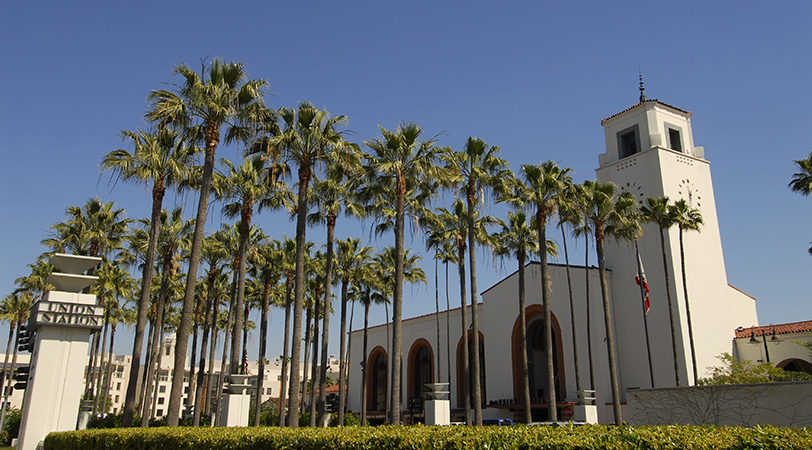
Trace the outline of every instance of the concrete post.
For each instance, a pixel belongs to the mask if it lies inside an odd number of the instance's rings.
[[[56,288],[32,306],[28,327],[29,333],[35,333],[29,380],[23,403],[18,450],[35,450],[49,432],[75,430],[84,386],[84,371],[87,361],[90,332],[102,327],[103,307],[98,306],[94,295],[80,293],[98,278],[81,274],[99,264],[101,258],[56,254],[49,261],[61,272],[55,272],[46,280]]]

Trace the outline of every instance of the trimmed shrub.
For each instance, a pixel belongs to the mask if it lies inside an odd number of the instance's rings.
[[[768,450],[804,450],[812,448],[812,429],[796,429],[768,427],[747,428],[702,426],[620,427],[598,425],[577,427],[569,425],[560,427],[550,426],[477,427],[447,426],[308,428],[253,427],[245,428],[191,428],[187,427],[143,429],[136,428],[74,431],[49,434],[45,441],[45,450],[140,450],[165,449],[214,450],[219,449],[242,450],[256,449],[271,450],[296,449],[316,450],[395,449],[419,450],[428,449],[463,450],[487,449],[592,450],[660,449],[729,450],[763,449]]]

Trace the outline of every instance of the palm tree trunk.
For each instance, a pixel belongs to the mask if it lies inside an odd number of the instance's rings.
[[[200,320],[200,311],[198,310],[195,315],[192,331],[192,348],[190,358],[190,366],[188,388],[186,399],[186,415],[194,414],[192,410],[194,404],[195,380],[195,374],[197,359],[197,349]]]
[[[287,421],[288,427],[298,427],[300,393],[300,371],[301,355],[302,315],[304,302],[305,282],[305,272],[304,268],[305,258],[306,232],[307,197],[308,186],[311,174],[311,166],[305,165],[299,167],[299,188],[297,202],[296,248],[295,277],[292,344],[291,355],[291,371],[289,398],[290,406]]]
[[[525,274],[525,254],[523,248],[518,252],[519,300],[519,314],[520,342],[522,389],[522,400],[524,408],[525,421],[528,423],[532,422],[531,399],[529,381],[529,375],[527,351],[527,339],[526,335],[527,323],[526,319]]]
[[[690,307],[688,296],[687,277],[685,267],[684,245],[683,238],[683,227],[680,225],[679,230],[680,253],[681,259],[681,265],[683,288],[689,336],[694,382],[695,385],[698,377],[696,363],[696,355],[694,341]]]
[[[480,344],[478,322],[478,294],[476,272],[476,242],[474,234],[474,212],[476,191],[473,192],[473,198],[469,188],[467,217],[468,227],[468,240],[469,272],[471,283],[471,298],[473,334],[473,361],[471,362],[472,368],[473,396],[472,400],[474,411],[474,425],[482,425],[482,386],[481,365]]]
[[[9,334],[8,338],[6,351],[4,357],[3,367],[2,371],[2,375],[0,375],[0,392],[4,392],[3,389],[4,388],[6,379],[11,380],[12,376],[8,368],[8,364],[13,340],[13,334],[16,327],[14,320],[10,320],[9,325]]]
[[[244,302],[244,308],[242,324],[242,351],[240,352],[241,358],[240,365],[241,369],[240,373],[246,374],[248,373],[247,362],[247,348],[248,326],[248,320],[250,312],[250,306],[249,302]]]
[[[279,414],[279,426],[285,426],[286,410],[285,406],[286,400],[286,384],[288,377],[288,368],[289,360],[288,356],[289,349],[291,309],[292,304],[291,299],[292,288],[292,283],[289,278],[287,283],[284,333],[283,342],[283,354],[281,372],[280,391]]]
[[[458,272],[460,284],[461,315],[462,329],[461,335],[462,347],[462,381],[463,403],[465,419],[466,425],[472,425],[471,410],[470,370],[468,332],[466,295],[465,272],[465,262],[464,247],[458,243]]]
[[[157,387],[160,381],[160,371],[163,356],[163,352],[159,351],[157,354],[157,368],[155,372],[153,377],[150,378],[150,383],[156,387],[152,392],[150,401],[149,402],[149,411],[145,415],[148,420],[155,417],[156,411],[158,393],[159,389]],[[162,328],[159,332],[159,340],[162,344],[163,340],[163,332]]]
[[[542,284],[542,302],[544,310],[545,351],[547,370],[547,391],[546,399],[548,416],[547,420],[553,421],[557,421],[555,370],[553,354],[552,325],[551,299],[552,295],[551,290],[551,285],[547,260],[547,251],[546,228],[547,217],[539,211],[536,216],[539,239],[539,248]]]
[[[305,326],[304,359],[303,357],[304,365],[302,372],[301,389],[301,399],[299,405],[300,415],[304,410],[304,403],[306,395],[308,394],[307,389],[309,361],[310,345],[313,333],[312,330],[313,311],[312,306],[307,309],[306,315]]]
[[[368,336],[369,313],[370,305],[369,290],[367,290],[365,296],[364,323],[363,344],[361,368],[362,375],[361,386],[361,426],[367,426],[367,391],[368,387],[367,380],[367,372]]]
[[[445,277],[446,311],[446,324],[447,356],[446,360],[447,364],[447,376],[446,380],[449,384],[449,390],[450,392],[451,380],[451,353],[450,330],[450,306],[449,287],[448,283],[449,279],[448,272],[448,261],[445,261]]]
[[[13,327],[15,330],[15,334],[12,360],[11,364],[12,372],[16,364],[19,341],[20,328],[19,327],[21,321],[15,320]],[[0,411],[0,429],[3,429],[6,409],[6,405],[8,404],[8,399],[11,389],[6,389],[3,394],[3,400],[2,411]]]
[[[437,372],[437,382],[442,381],[441,372],[441,366],[440,361],[442,360],[441,353],[441,330],[440,321],[439,298],[439,260],[436,253],[435,256],[435,307],[436,329],[436,337],[437,341],[436,344],[437,354],[436,358]]]
[[[386,327],[386,334],[387,350],[389,355],[392,354],[392,342],[390,338],[390,326],[389,303],[385,303]],[[390,413],[390,405],[392,401],[392,390],[391,381],[387,383],[386,402],[386,423],[392,424],[391,423],[393,419]],[[391,379],[392,366],[391,365],[392,358],[390,357],[387,360],[387,369]]]
[[[330,361],[329,351],[327,345],[330,339],[330,317],[332,311],[333,269],[333,260],[335,252],[333,246],[335,239],[335,216],[327,219],[327,251],[325,256],[324,277],[324,322],[321,333],[321,375],[319,378],[319,399],[317,407],[318,417],[317,425],[324,423],[324,416],[327,412],[327,367]]]
[[[320,328],[321,302],[319,291],[314,297],[314,327],[312,343],[311,372],[311,385],[309,401],[310,402],[309,409],[310,413],[309,424],[310,428],[316,426],[317,413],[316,404],[318,397],[316,391],[319,386],[319,376],[320,372],[318,368],[319,358],[319,342],[320,344],[319,334]]]
[[[201,349],[196,388],[189,390],[189,396],[194,395],[194,405],[193,426],[199,426],[204,402],[204,396],[205,388],[208,384],[206,381],[206,373],[204,369],[206,365],[207,347],[212,326],[212,319],[214,316],[213,304],[214,306],[214,298],[213,291],[215,272],[214,268],[210,268],[209,280],[207,290],[207,297],[201,343]]]
[[[268,317],[271,289],[272,285],[270,279],[266,279],[262,296],[261,303],[260,341],[259,346],[258,364],[257,385],[257,399],[255,403],[254,416],[254,426],[259,426],[261,413],[263,385],[265,368],[265,362],[267,350],[267,337]]]
[[[162,203],[165,192],[162,178],[160,181],[156,180],[153,187],[152,194],[153,198],[149,234],[149,241],[141,281],[141,290],[138,304],[138,308],[130,369],[129,380],[125,398],[122,421],[122,426],[128,427],[132,425],[136,407],[136,400],[139,372],[141,365],[143,342],[149,308],[149,302],[154,262],[155,262]]]
[[[156,368],[161,351],[160,349],[166,312],[165,308],[168,289],[169,279],[172,273],[171,265],[171,255],[164,257],[162,279],[156,307],[155,318],[155,322],[152,332],[149,362],[146,369],[146,374],[145,381],[142,392],[142,404],[141,427],[148,427],[152,411],[149,407],[152,396],[153,382],[155,371],[160,369]]]
[[[216,400],[214,413],[218,422],[220,421],[222,400],[223,398],[222,392],[226,377],[226,373],[233,373],[233,369],[228,365],[229,361],[230,339],[235,314],[234,305],[234,299],[236,288],[236,273],[235,271],[232,286],[232,294],[226,328],[224,331],[223,353],[221,359],[221,366],[220,375],[218,379],[218,386],[216,390]]]
[[[345,385],[349,387],[350,379],[350,374],[349,367],[351,351],[351,346],[352,340],[348,339],[346,356],[345,357]],[[350,309],[349,327],[350,333],[352,330],[352,325],[354,314],[354,310],[355,302],[352,302]],[[347,413],[348,401],[348,389],[345,389],[344,396],[344,403],[343,414],[345,417]]]
[[[392,402],[390,406],[392,425],[400,425],[402,420],[401,416],[402,412],[400,392],[401,383],[402,355],[402,319],[403,297],[404,267],[403,263],[404,257],[404,220],[406,180],[399,174],[396,181],[397,187],[395,202],[396,209],[395,230],[395,282],[393,298],[393,314],[392,359]]]
[[[13,355],[9,377],[9,387],[11,384],[11,380],[13,376],[14,367],[16,363],[16,355],[18,344],[19,336],[18,326],[20,322],[13,318],[10,323],[9,340],[9,344],[11,344],[11,336],[15,334],[14,341]],[[8,403],[8,397],[11,389],[6,388],[3,392],[3,399],[2,406],[0,406],[0,430],[4,429],[4,422],[6,410],[6,406]],[[7,349],[4,362],[4,375],[5,373],[5,368],[9,353],[9,349],[7,345]]]
[[[209,355],[208,368],[205,380],[205,386],[203,386],[203,402],[205,405],[206,414],[211,418],[212,404],[209,393],[211,389],[212,379],[214,372],[214,361],[216,353],[217,338],[218,334],[219,297],[215,297],[212,308],[212,319],[210,327],[211,343],[209,351]]]
[[[590,389],[594,391],[595,387],[593,364],[592,339],[591,314],[590,299],[589,266],[589,237],[588,233],[585,233],[585,289],[587,341],[588,365],[589,373]]]
[[[93,414],[94,416],[98,414],[98,410],[99,402],[102,391],[103,374],[105,367],[104,368],[105,360],[105,349],[107,345],[108,330],[109,324],[109,309],[105,307],[104,322],[103,330],[102,332],[103,338],[101,342],[100,348],[97,348],[97,358],[99,361],[99,366],[94,375],[95,379],[94,385],[93,404]]]
[[[183,395],[183,384],[189,335],[192,321],[197,274],[202,254],[202,244],[204,236],[204,228],[206,220],[210,190],[215,162],[215,154],[219,139],[219,124],[210,122],[205,125],[206,145],[204,162],[200,188],[200,193],[186,281],[184,301],[182,305],[180,323],[178,328],[173,373],[178,375],[172,377],[169,403],[167,409],[167,426],[177,426],[179,421],[180,406]]]
[[[340,318],[340,326],[339,337],[340,341],[339,360],[339,394],[338,417],[338,424],[343,426],[344,422],[345,395],[346,389],[346,375],[345,366],[348,364],[345,358],[347,329],[347,319],[346,312],[348,289],[349,280],[345,278],[342,282],[341,295]]]
[[[110,344],[108,352],[108,360],[106,378],[106,382],[104,383],[103,396],[102,413],[106,415],[108,408],[108,400],[110,388],[112,380],[112,363],[114,341],[116,329],[116,325],[113,323],[111,330],[111,335]]]
[[[564,249],[567,279],[570,304],[571,323],[571,327],[573,351],[573,355],[576,384],[576,392],[581,391],[581,383],[579,361],[579,355],[577,341],[576,322],[575,313],[574,298],[570,266],[568,254],[567,240],[565,231],[562,225],[562,240]]]
[[[666,249],[664,239],[664,229],[661,225],[659,228],[661,248],[665,280],[665,286],[669,315],[671,337],[673,360],[675,379],[677,386],[681,386],[681,380],[678,361],[678,353],[676,331],[673,309],[672,298],[670,288],[670,279],[668,269]]]
[[[237,312],[242,311],[245,303],[244,296],[245,291],[246,259],[250,228],[250,215],[247,221],[244,213],[239,225],[239,243],[237,273],[237,290],[236,301],[234,306]],[[245,373],[245,371],[240,369],[243,365],[243,361],[239,360],[242,353],[240,350],[240,333],[243,329],[244,318],[236,313],[234,327],[232,331],[231,344],[231,357],[230,374]],[[246,207],[244,202],[242,210]]]
[[[609,366],[613,406],[613,412],[616,426],[622,424],[622,416],[620,406],[620,402],[619,383],[617,374],[616,357],[612,321],[611,308],[605,270],[604,245],[604,232],[601,226],[596,226],[595,233],[599,270],[601,290],[604,313],[604,318],[606,334],[607,350]]]

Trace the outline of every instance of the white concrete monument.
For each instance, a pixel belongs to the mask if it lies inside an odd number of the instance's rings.
[[[34,341],[29,380],[23,403],[18,450],[35,450],[49,432],[75,430],[84,383],[84,371],[87,363],[90,332],[102,328],[103,307],[98,306],[95,295],[80,293],[98,278],[82,274],[100,263],[102,258],[59,254],[55,254],[50,261],[60,272],[53,272],[47,281],[56,288],[32,306],[28,327]]]
[[[450,396],[449,383],[433,383],[425,385],[430,389],[425,394],[428,399],[424,402],[425,420],[425,425],[448,425],[451,423],[450,406]]]
[[[230,374],[229,376],[229,382],[227,386],[228,393],[223,402],[221,413],[221,417],[218,421],[219,426],[231,427],[234,426],[248,426],[250,403],[251,399],[250,390],[254,388],[249,382],[251,375]]]

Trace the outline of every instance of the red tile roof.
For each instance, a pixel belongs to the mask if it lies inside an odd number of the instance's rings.
[[[812,320],[796,322],[791,323],[763,326],[750,327],[746,328],[740,327],[735,330],[735,338],[750,338],[753,334],[758,337],[772,334],[774,330],[777,335],[812,331]]]
[[[692,113],[665,103],[655,99],[647,100],[643,102],[640,102],[624,110],[610,116],[601,120],[602,127],[606,121],[618,116],[637,107],[646,103],[657,103],[663,106],[670,108],[688,115],[690,117]]]

